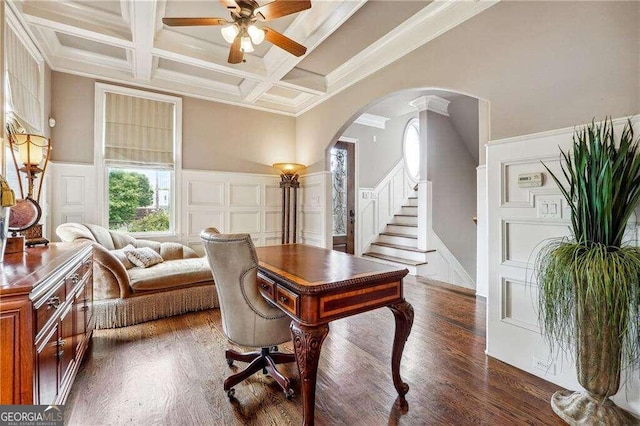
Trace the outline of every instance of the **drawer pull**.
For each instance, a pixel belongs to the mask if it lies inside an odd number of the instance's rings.
[[[260,285],[262,289],[267,290],[269,289],[269,285],[265,283],[261,283]]]
[[[282,303],[286,303],[288,302],[288,298],[285,296],[281,296],[280,295],[279,300]]]
[[[57,345],[60,347],[64,346],[66,343],[66,341],[61,338],[59,338],[57,342]]]
[[[63,358],[64,352],[63,350],[58,350],[57,355],[58,360],[61,360]]]
[[[81,311],[84,311],[85,312],[89,310],[89,307],[87,306],[82,306]]]
[[[57,309],[60,305],[61,302],[59,297],[57,296],[53,296],[55,297],[52,297],[48,300],[47,305],[50,307],[54,307],[52,308]]]
[[[73,284],[77,284],[79,281],[79,274],[75,273],[77,274],[72,275],[71,280]]]

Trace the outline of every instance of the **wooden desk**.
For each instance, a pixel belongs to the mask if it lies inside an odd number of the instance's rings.
[[[385,306],[391,309],[395,317],[396,327],[392,356],[392,372],[393,382],[402,402],[410,387],[401,380],[399,369],[403,350],[411,329],[414,314],[412,306],[403,299],[403,278],[409,271],[359,258],[343,253],[300,244],[256,248],[259,261],[259,282],[263,296],[273,301],[292,318],[291,329],[296,359],[301,381],[305,425],[312,425],[314,421],[315,391],[318,362],[322,344],[329,331],[328,322]]]

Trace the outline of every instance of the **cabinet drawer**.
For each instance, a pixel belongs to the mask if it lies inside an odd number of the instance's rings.
[[[257,279],[258,287],[262,294],[267,298],[271,300],[275,300],[275,283],[267,278],[260,275],[258,275]]]
[[[285,310],[292,314],[296,316],[298,315],[298,296],[291,292],[277,285],[276,290],[276,303]]]
[[[40,333],[49,319],[56,314],[57,310],[61,308],[65,301],[65,295],[66,293],[64,285],[60,285],[58,289],[53,294],[46,298],[43,304],[36,310],[37,332]]]

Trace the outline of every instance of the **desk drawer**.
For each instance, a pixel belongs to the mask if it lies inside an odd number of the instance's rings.
[[[37,332],[39,333],[47,322],[57,311],[64,304],[65,300],[65,285],[59,285],[59,288],[55,292],[55,293],[48,297],[46,301],[36,310],[37,326]]]
[[[260,290],[264,297],[271,300],[275,300],[275,283],[272,281],[262,276],[258,275],[257,281],[259,290]]]
[[[292,314],[296,316],[298,315],[298,296],[291,292],[277,285],[276,290],[276,303],[282,308]]]

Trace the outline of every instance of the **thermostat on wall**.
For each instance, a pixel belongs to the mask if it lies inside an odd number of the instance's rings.
[[[540,187],[543,183],[543,173],[529,173],[527,174],[518,174],[518,187],[523,188]]]

